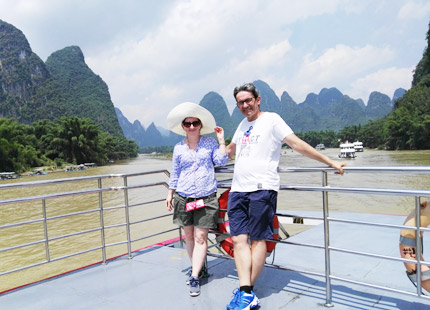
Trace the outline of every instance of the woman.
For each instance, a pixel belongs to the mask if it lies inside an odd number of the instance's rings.
[[[224,165],[228,162],[228,156],[225,147],[223,128],[216,126],[214,116],[206,109],[194,103],[186,102],[174,108],[167,117],[168,128],[176,133],[187,137],[175,145],[173,155],[168,194],[166,200],[166,206],[169,211],[174,210],[173,222],[184,228],[187,252],[192,264],[192,273],[187,281],[190,285],[190,296],[196,296],[200,295],[200,285],[198,275],[204,264],[208,247],[207,240],[209,229],[216,228],[219,207],[216,195],[217,188],[214,167]],[[218,142],[214,138],[201,135],[215,132]]]
[[[400,240],[399,245],[402,258],[417,260],[416,241],[416,231],[414,230],[402,229],[400,235]],[[425,201],[420,204],[420,227],[426,227],[430,226],[430,201]],[[421,265],[421,287],[430,293],[430,266],[425,265]],[[416,271],[418,266],[414,263],[409,263],[405,262],[404,264],[406,268],[406,274],[413,284],[416,285],[417,281]],[[416,227],[415,214],[415,210],[409,214],[404,223],[405,226]],[[419,258],[422,262],[424,259],[422,255],[423,250],[422,245],[423,231],[420,235],[421,245],[421,251]]]

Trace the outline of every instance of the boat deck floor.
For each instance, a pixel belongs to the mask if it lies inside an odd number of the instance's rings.
[[[162,309],[223,309],[230,300],[233,291],[239,284],[233,260],[214,257],[208,257],[208,265],[210,277],[201,280],[201,296],[190,298],[185,273],[190,264],[185,249],[162,246],[157,246],[136,252],[133,258],[121,257],[111,261],[107,264],[93,266],[0,295],[0,309],[44,309]],[[255,292],[261,302],[260,309],[325,309],[325,278],[311,274],[265,267],[262,272],[255,286]],[[402,262],[353,255],[331,251],[331,269],[333,275],[356,281],[367,282],[416,293],[415,288],[407,278]],[[430,309],[430,300],[397,292],[392,292],[336,280],[332,280],[332,301],[333,309]],[[358,225],[352,227],[343,223],[333,222],[330,226],[331,246],[353,250],[399,257],[398,248],[399,233],[398,229]],[[286,266],[291,269],[324,273],[324,253],[322,249],[291,245],[278,244],[273,255],[267,259],[267,263]],[[329,215],[349,219],[396,224],[402,224],[406,217],[385,215],[342,213],[333,213]],[[317,225],[288,239],[287,241],[323,245],[323,225]],[[305,214],[316,216],[316,212],[291,212],[301,217]],[[424,240],[424,248],[430,248],[430,240]]]

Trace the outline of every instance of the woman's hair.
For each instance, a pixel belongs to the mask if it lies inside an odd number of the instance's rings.
[[[236,95],[241,91],[247,91],[252,93],[254,97],[255,98],[259,97],[259,95],[258,91],[253,83],[246,83],[239,86],[236,86],[234,89],[234,97],[236,100]]]

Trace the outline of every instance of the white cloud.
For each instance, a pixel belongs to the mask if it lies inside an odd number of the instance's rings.
[[[401,20],[414,20],[424,18],[429,16],[430,14],[430,2],[426,1],[408,1],[399,9],[398,13],[397,18]]]
[[[316,58],[312,54],[308,54],[303,57],[300,68],[294,76],[288,81],[288,89],[291,89],[290,95],[298,102],[302,102],[308,93],[312,92],[316,92],[325,87],[335,87],[342,91],[351,79],[355,79],[380,66],[387,63],[395,57],[395,52],[388,47],[377,47],[369,45],[362,47],[352,47],[340,44],[323,52],[323,54]]]
[[[357,79],[351,82],[350,87],[347,91],[348,95],[353,98],[361,98],[367,104],[371,91],[377,91],[386,94],[391,98],[393,95],[395,90],[399,88],[403,88],[407,90],[411,87],[411,85],[414,67],[406,68],[398,68],[393,67],[384,69],[373,72],[363,77]]]
[[[267,72],[283,66],[287,58],[287,53],[292,49],[288,41],[282,41],[263,48],[257,48],[249,52],[244,52],[248,55],[242,60],[241,58],[234,58],[220,70],[219,74],[238,77],[240,81],[249,81],[250,77],[257,75],[263,75]]]

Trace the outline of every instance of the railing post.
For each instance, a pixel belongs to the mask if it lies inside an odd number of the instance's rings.
[[[421,237],[420,224],[421,226],[420,220],[420,216],[421,212],[420,207],[420,200],[419,196],[415,196],[415,206],[416,238],[416,258],[417,262],[416,266],[417,288],[417,292],[418,296],[422,296],[421,281],[422,276],[421,273],[421,264],[420,262],[422,250]]]
[[[326,289],[326,300],[325,307],[333,307],[332,300],[331,280],[330,277],[331,273],[330,266],[330,254],[329,250],[330,240],[329,232],[328,211],[328,191],[322,191],[323,207],[324,229],[324,239],[325,261],[325,267]],[[327,172],[323,170],[322,175],[322,186],[325,187],[328,185],[328,181]]]
[[[130,260],[132,258],[131,251],[131,243],[130,224],[129,209],[128,190],[128,185],[127,176],[124,176],[124,191],[125,207],[126,227],[127,238],[127,242],[128,256]]]
[[[104,220],[103,203],[102,192],[100,189],[99,194],[99,207],[100,213],[99,211],[100,220],[101,234],[102,254],[103,263],[106,264],[106,248],[105,235]],[[98,188],[101,189],[102,187],[102,179],[100,178],[98,178]]]
[[[46,259],[49,263],[50,260],[49,243],[49,242],[47,222],[46,205],[46,200],[44,199],[42,199],[42,203],[43,221],[44,229],[45,245]]]

